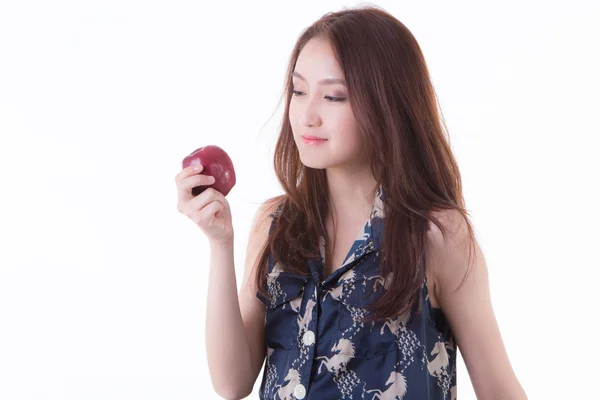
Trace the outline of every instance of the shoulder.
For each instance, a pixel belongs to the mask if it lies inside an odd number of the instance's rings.
[[[250,281],[251,292],[254,293],[257,289],[255,282],[255,274],[260,265],[261,257],[268,239],[272,219],[270,217],[278,208],[281,202],[282,196],[278,196],[267,200],[260,204],[257,209],[250,228],[246,250],[246,258],[244,272],[244,281]]]
[[[277,216],[281,209],[285,195],[280,195],[269,199],[263,202],[258,208],[255,215],[253,223],[254,230],[259,229],[263,230],[267,229],[271,224],[272,219]]]
[[[457,210],[443,210],[430,213],[444,229],[445,237],[440,228],[433,222],[429,220],[426,238],[428,275],[433,282],[435,293],[439,296],[442,288],[446,289],[450,287],[455,288],[459,285],[468,269],[470,255],[472,257],[473,246],[477,247],[477,243],[470,243],[469,227],[463,215]]]
[[[466,222],[461,213],[455,209],[450,210],[444,210],[432,211],[430,214],[431,216],[439,221],[441,225],[445,228],[448,233],[452,232],[456,232],[462,228],[466,228]],[[442,238],[442,234],[439,227],[431,221],[429,221],[428,226],[428,233],[432,239],[440,240]]]

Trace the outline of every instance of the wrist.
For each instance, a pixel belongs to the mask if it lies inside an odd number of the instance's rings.
[[[213,240],[209,241],[209,245],[211,249],[220,248],[228,248],[233,246],[233,234],[231,237],[223,238],[224,239]]]

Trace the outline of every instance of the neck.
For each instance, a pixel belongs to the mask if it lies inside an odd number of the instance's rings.
[[[375,190],[378,184],[369,171],[346,173],[327,169],[327,178],[331,208],[329,211],[331,217],[337,221],[352,220],[363,220],[365,215],[369,216],[375,200]]]

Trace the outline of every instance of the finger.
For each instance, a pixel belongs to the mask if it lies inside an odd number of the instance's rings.
[[[223,203],[219,202],[219,206],[220,206],[218,211],[215,213],[215,217],[219,218],[224,210],[225,209],[225,205],[224,207]]]
[[[186,178],[177,185],[178,189],[178,196],[179,202],[185,203],[198,196],[192,193],[192,189],[196,187],[200,187],[204,186],[206,191],[206,188],[215,183],[215,178],[211,176],[199,174],[198,176],[192,176]]]
[[[182,180],[187,177],[200,173],[204,170],[203,165],[199,164],[200,165],[191,165],[187,167],[182,169],[175,177],[175,181],[178,182]],[[193,169],[198,166],[198,169]]]
[[[212,227],[214,222],[218,217],[223,208],[222,202],[216,200],[210,202],[201,209],[190,214],[190,219],[192,219],[196,224],[207,227]]]
[[[213,176],[208,175],[198,174],[199,175],[191,176],[187,177],[181,180],[179,187],[183,190],[190,190],[194,187],[199,186],[208,186],[214,184],[216,180]]]
[[[188,216],[197,211],[201,211],[206,205],[214,201],[221,201],[222,195],[218,191],[213,188],[209,187],[201,193],[187,201],[183,208],[186,210]]]

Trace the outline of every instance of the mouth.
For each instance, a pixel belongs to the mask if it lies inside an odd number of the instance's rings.
[[[309,144],[311,145],[316,144],[320,144],[326,142],[328,139],[319,138],[314,136],[302,136],[302,139],[305,144]]]
[[[312,135],[300,135],[304,138],[310,140],[326,140],[325,138],[319,137]]]

